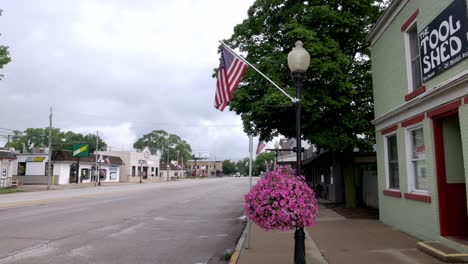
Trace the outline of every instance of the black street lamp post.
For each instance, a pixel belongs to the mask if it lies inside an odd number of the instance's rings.
[[[296,93],[296,151],[297,165],[296,172],[297,176],[301,175],[301,160],[302,156],[301,139],[301,102],[300,96],[305,73],[310,64],[310,55],[303,47],[303,43],[297,40],[295,48],[288,54],[288,65],[290,69],[292,77],[295,83]],[[305,258],[305,235],[303,227],[296,227],[294,237],[295,241],[294,256],[294,264],[302,264],[306,263]]]

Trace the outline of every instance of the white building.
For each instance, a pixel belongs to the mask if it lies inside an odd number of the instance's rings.
[[[173,162],[169,163],[169,167],[168,168],[167,163],[161,162],[160,165],[160,172],[159,177],[160,175],[161,180],[165,181],[170,180],[176,180],[179,178],[184,178],[186,177],[184,168],[183,170],[181,166],[177,165],[177,162]]]
[[[12,164],[13,162],[16,158],[15,154],[10,150],[8,149],[0,149],[0,188],[3,188],[10,187],[12,182],[13,168]]]
[[[119,157],[123,160],[123,164],[120,171],[120,182],[139,182],[141,177],[143,182],[152,182],[159,181],[160,161],[161,156],[159,152],[154,155],[153,156],[147,147],[141,151],[98,151],[97,153],[101,155],[107,155]]]
[[[96,158],[94,154],[90,154],[90,156],[77,158],[72,156],[72,152],[65,150],[54,150],[52,154],[52,175],[51,184],[87,183],[97,181],[95,176]],[[39,153],[35,154],[29,153],[21,154],[17,153],[17,158],[13,163],[13,174],[17,175],[19,183],[28,184],[48,184],[48,153]],[[100,177],[99,182],[119,182],[120,168],[122,161],[119,157],[103,155],[99,157],[98,170]]]

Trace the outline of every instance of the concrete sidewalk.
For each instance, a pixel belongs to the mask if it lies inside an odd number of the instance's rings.
[[[292,263],[294,251],[294,230],[284,232],[278,231],[270,231],[266,232],[253,223],[251,230],[251,236],[249,248],[244,247],[248,245],[247,240],[243,241],[244,246],[236,260],[229,262],[232,263],[252,264],[267,263]],[[307,263],[325,264],[326,263],[314,243],[314,242],[306,232],[306,241],[305,245],[306,249],[306,255]]]
[[[348,219],[327,208],[321,206],[319,211],[318,222],[317,226],[305,229],[310,236],[306,237],[306,247],[307,263],[323,263],[336,264],[345,263],[376,264],[396,263],[411,264],[444,263],[416,249],[417,239],[383,224],[379,220],[365,219]],[[236,262],[241,264],[258,263],[265,263],[274,264],[293,263],[294,237],[294,231],[285,232],[273,231],[265,232],[254,224],[251,233],[250,248],[241,250]]]

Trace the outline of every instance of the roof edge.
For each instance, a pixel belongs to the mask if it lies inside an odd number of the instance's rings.
[[[389,5],[387,8],[374,25],[365,39],[373,45],[390,23],[406,4],[409,0],[393,0]]]

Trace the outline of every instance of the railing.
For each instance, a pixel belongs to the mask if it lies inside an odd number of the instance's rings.
[[[17,182],[14,182],[13,181],[11,177],[7,177],[5,178],[0,178],[0,188],[7,188],[13,186],[16,186],[17,188]],[[14,183],[14,185],[12,184]]]

